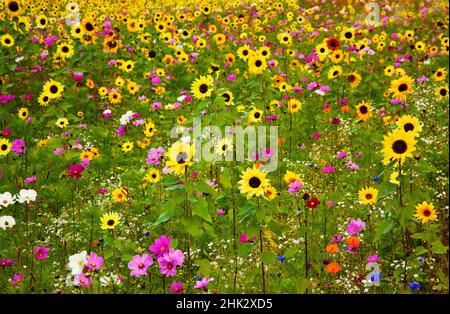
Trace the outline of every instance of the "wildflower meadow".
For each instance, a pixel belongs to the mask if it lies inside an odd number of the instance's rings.
[[[448,294],[449,144],[448,138],[449,4],[443,0],[304,1],[206,0],[88,0],[0,0],[0,294]]]

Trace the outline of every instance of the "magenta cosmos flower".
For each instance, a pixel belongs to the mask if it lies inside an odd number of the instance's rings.
[[[149,249],[155,256],[157,258],[161,257],[165,253],[169,252],[171,240],[170,236],[161,235],[159,239],[156,240],[154,244],[149,247]]]
[[[183,285],[182,281],[178,281],[180,282],[174,282],[170,285],[169,290],[170,293],[177,294],[182,294],[183,292]]]
[[[82,173],[84,169],[84,167],[80,164],[71,164],[73,165],[69,165],[68,168],[67,173],[69,177],[73,178],[77,178],[77,179],[82,177]]]
[[[143,254],[142,256],[138,255],[135,255],[132,260],[128,263],[128,267],[131,271],[131,276],[133,276],[138,277],[147,275],[147,271],[148,267],[152,265],[154,261],[153,260],[149,254]]]
[[[170,249],[169,252],[158,258],[158,262],[160,267],[161,274],[168,276],[175,276],[176,274],[176,267],[183,264],[184,260],[184,255],[182,251],[178,250]]]
[[[92,252],[86,258],[86,267],[89,269],[100,269],[104,262],[104,258],[97,255],[96,253]]]
[[[51,249],[44,246],[38,246],[34,248],[34,256],[39,260],[43,260],[47,259],[48,255],[48,254],[51,250]]]
[[[25,141],[22,139],[18,139],[14,140],[11,147],[11,151],[12,151],[17,154],[25,153],[26,152]]]
[[[245,233],[240,236],[240,243],[252,243],[256,238],[256,236],[255,236],[248,238],[248,234],[246,233]]]
[[[16,273],[18,274],[14,274],[12,279],[10,280],[10,284],[13,286],[17,286],[23,279],[24,281],[24,275],[21,273]]]
[[[0,262],[0,267],[4,268],[8,266],[14,266],[14,262],[12,260],[5,258],[3,258]]]
[[[92,278],[90,277],[85,276],[85,274],[83,273],[79,273],[81,274],[76,275],[74,279],[74,284],[78,286],[83,286],[88,288],[90,287],[92,282]]]

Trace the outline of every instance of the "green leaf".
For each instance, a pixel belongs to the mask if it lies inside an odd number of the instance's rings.
[[[448,250],[448,246],[444,246],[439,239],[431,243],[432,248],[432,252],[438,254],[445,254]]]
[[[435,172],[437,169],[432,165],[428,164],[425,160],[422,159],[418,161],[413,165],[412,164],[412,169],[418,172],[425,172],[423,173],[431,172]]]
[[[208,222],[212,222],[211,217],[208,212],[208,204],[205,199],[201,198],[202,199],[199,199],[197,203],[193,204],[193,207],[192,214],[198,216],[202,218]]]
[[[262,261],[263,261],[265,265],[271,265],[275,263],[277,259],[277,257],[275,253],[271,252],[262,252],[261,254],[260,252],[260,257]]]
[[[419,246],[415,248],[414,251],[414,255],[418,256],[424,254],[428,252],[428,250],[422,246]]]
[[[211,272],[211,267],[210,263],[208,259],[202,259],[196,262],[200,267],[198,272],[204,276],[209,277],[209,276]]]
[[[298,248],[294,247],[291,247],[287,249],[286,250],[283,255],[285,258],[289,258],[292,257],[299,251]]]
[[[383,235],[387,233],[394,227],[394,223],[390,221],[384,220],[379,225],[375,234],[374,241],[375,242],[379,241],[382,237]]]
[[[200,182],[197,187],[197,188],[200,192],[210,194],[214,191],[209,185],[204,182]]]
[[[415,239],[419,239],[426,240],[427,238],[427,234],[425,233],[416,233],[412,235],[411,234],[411,238]]]
[[[264,221],[265,215],[265,210],[264,208],[260,206],[260,208],[257,208],[255,212],[256,216],[258,222],[261,223]]]
[[[252,244],[248,243],[246,243],[241,245],[240,245],[237,252],[239,256],[244,256],[249,255],[252,249]]]
[[[174,216],[175,212],[175,210],[173,208],[166,211],[161,214],[160,215],[157,220],[153,223],[153,226],[156,226],[168,220]]]

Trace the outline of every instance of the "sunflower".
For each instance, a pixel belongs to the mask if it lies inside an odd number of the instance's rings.
[[[167,153],[168,160],[166,162],[166,166],[170,167],[170,172],[175,174],[180,175],[185,173],[186,168],[193,164],[194,150],[194,146],[184,142],[178,141],[173,144],[169,149]]]
[[[92,18],[84,18],[82,22],[82,28],[85,34],[93,36],[92,35],[96,32],[95,23]]]
[[[0,39],[1,44],[6,47],[10,47],[14,45],[14,39],[11,35],[7,34],[5,34],[1,36]]]
[[[301,177],[297,173],[287,170],[285,175],[284,175],[283,179],[286,184],[290,184],[295,182],[296,181],[300,181],[298,182],[302,183],[302,181]]]
[[[338,63],[343,59],[344,53],[343,54],[342,50],[335,50],[337,51],[333,51],[333,53],[331,55],[331,61],[334,63]]]
[[[447,86],[442,86],[435,89],[435,95],[442,98],[448,98],[449,94],[449,90]]]
[[[412,151],[415,151],[415,147],[416,141],[412,132],[406,132],[402,129],[397,129],[390,133],[386,136],[385,134],[383,142],[384,147],[382,151],[384,155],[383,163],[386,165],[393,160],[400,160],[400,163],[404,163],[406,157],[413,157]]]
[[[267,68],[267,63],[265,58],[260,55],[255,53],[256,54],[254,54],[248,58],[249,72],[253,74],[260,74],[266,70]]]
[[[47,107],[49,103],[51,98],[50,97],[47,93],[41,93],[38,99],[38,101],[39,105],[45,107],[46,105]]]
[[[396,124],[398,128],[403,130],[406,132],[410,132],[416,137],[422,129],[418,119],[416,117],[412,117],[409,115],[405,115],[407,116],[403,116],[396,121]]]
[[[111,104],[117,104],[121,102],[122,97],[120,93],[116,91],[113,91],[108,94],[108,99]]]
[[[361,76],[358,72],[354,71],[349,73],[346,76],[346,78],[352,89],[356,88],[360,83],[361,81]]]
[[[0,138],[0,156],[2,156],[7,155],[10,151],[12,145],[8,139],[4,138]]]
[[[19,118],[23,120],[25,120],[28,116],[28,109],[23,107],[24,108],[20,108],[18,114]]]
[[[154,134],[156,130],[155,128],[155,124],[150,120],[146,120],[146,122],[143,131],[146,137],[152,137]]]
[[[240,192],[243,194],[247,194],[248,199],[254,196],[260,196],[264,195],[265,190],[269,185],[270,180],[266,178],[267,173],[258,169],[254,164],[253,168],[249,168],[240,175],[241,179],[242,180],[238,181]]]
[[[83,37],[84,33],[83,28],[80,26],[72,26],[71,29],[71,36],[75,38],[80,39]]]
[[[126,142],[124,143],[123,143],[121,147],[122,151],[126,153],[132,151],[134,147],[134,144],[131,142]]]
[[[195,98],[198,99],[202,100],[210,96],[213,90],[213,86],[214,82],[212,77],[208,75],[209,76],[201,76],[194,81],[191,86],[191,91]]]
[[[290,34],[286,32],[285,33],[281,33],[277,35],[277,39],[279,40],[281,44],[288,46],[290,46],[292,43],[292,38]]]
[[[58,54],[63,58],[69,58],[73,56],[74,54],[74,49],[72,45],[67,43],[63,43],[57,46],[57,54]]]
[[[347,42],[351,42],[354,37],[354,31],[351,29],[346,29],[341,32],[341,39]]]
[[[268,58],[270,58],[271,54],[271,52],[270,47],[264,46],[260,48],[259,48],[257,52],[258,54],[267,59]]]
[[[326,45],[329,50],[334,51],[338,49],[340,45],[339,39],[332,37],[327,40],[326,41]]]
[[[82,161],[86,158],[90,160],[91,160],[95,157],[94,156],[90,151],[86,150],[85,150],[81,152],[79,158],[80,156],[80,160]]]
[[[226,91],[222,93],[221,96],[222,98],[223,96],[224,100],[225,105],[231,105],[233,100],[233,93],[232,95],[231,91]]]
[[[358,192],[360,200],[361,200],[364,205],[371,205],[376,203],[378,194],[378,190],[374,188],[370,187],[367,187],[362,189]]]
[[[56,126],[62,129],[66,128],[69,124],[69,122],[67,118],[58,118],[56,122],[55,123]]]
[[[372,115],[371,107],[370,104],[364,102],[359,104],[355,107],[357,111],[357,115],[358,119],[364,121],[369,119]]]
[[[433,76],[433,80],[437,82],[439,82],[445,80],[446,76],[446,70],[443,68],[439,68],[434,72]]]
[[[155,183],[160,181],[160,173],[158,169],[154,168],[150,170],[149,170],[145,176],[144,179],[145,182]]]
[[[253,52],[248,45],[246,45],[238,48],[237,53],[239,57],[245,61],[253,54]]]
[[[215,145],[215,151],[220,154],[226,156],[224,155],[231,154],[233,151],[233,141],[228,138],[221,138]]]
[[[432,203],[427,203],[425,200],[423,203],[419,204],[416,205],[416,214],[413,216],[420,220],[422,224],[426,223],[430,221],[435,221],[437,220],[437,216],[434,207]]]
[[[393,76],[395,72],[395,68],[391,65],[389,66],[387,66],[384,70],[384,74],[389,77]]]
[[[15,0],[5,1],[5,6],[6,10],[9,14],[9,15],[13,17],[21,15],[23,9],[22,5],[22,1]]]
[[[298,111],[302,108],[302,102],[296,99],[289,99],[287,104],[288,112],[290,113],[294,113]]]
[[[264,190],[264,192],[263,197],[268,200],[270,201],[276,197],[277,196],[277,192],[275,187],[271,186],[267,186]]]
[[[46,16],[44,15],[40,15],[36,17],[35,22],[38,28],[44,29],[47,25],[48,24],[48,20]]]
[[[64,90],[64,86],[60,83],[56,81],[52,80],[46,82],[43,87],[43,92],[47,95],[52,99],[57,99],[61,97],[62,93]]]
[[[336,66],[332,66],[329,70],[328,75],[328,79],[334,79],[338,77],[342,72],[342,67],[337,65]]]
[[[250,124],[255,123],[261,122],[263,117],[263,111],[255,108],[251,110],[248,115],[248,121]]]
[[[412,93],[412,88],[411,86],[414,80],[408,76],[404,75],[398,79],[391,81],[389,92],[393,93],[393,97],[396,99],[400,99],[404,100],[406,99],[406,95]]]
[[[389,182],[396,185],[400,185],[400,183],[398,179],[399,173],[396,171],[394,171],[390,176]]]
[[[120,219],[118,214],[113,212],[109,212],[111,213],[105,213],[101,218],[101,228],[104,230],[110,229],[114,229],[118,224]]]
[[[121,187],[121,188],[114,189],[112,192],[112,196],[114,201],[117,202],[124,202],[127,198],[128,193],[127,189]]]

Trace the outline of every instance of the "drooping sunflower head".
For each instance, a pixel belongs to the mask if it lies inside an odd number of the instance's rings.
[[[384,136],[382,153],[384,154],[383,164],[387,164],[394,160],[399,160],[402,164],[407,157],[413,157],[413,151],[415,151],[415,147],[416,141],[412,132],[405,132],[404,129],[397,129],[392,132]]]
[[[247,198],[251,198],[253,196],[261,196],[264,194],[265,188],[269,186],[269,182],[270,180],[266,178],[267,173],[259,169],[255,166],[252,168],[247,168],[241,175],[241,180],[238,182],[239,186],[240,192],[247,195]]]
[[[112,229],[113,229],[118,225],[119,221],[120,218],[118,214],[114,212],[108,212],[110,213],[105,213],[101,218],[101,227],[103,230]]]
[[[396,124],[398,128],[403,130],[408,133],[409,132],[414,135],[414,137],[418,136],[419,132],[423,129],[422,128],[419,121],[416,117],[412,117],[409,115],[405,115],[407,116],[403,116],[397,120]]]
[[[425,200],[423,203],[419,204],[416,205],[416,213],[414,216],[421,221],[422,224],[426,223],[430,221],[436,221],[437,217],[436,212],[432,203],[427,203]]]
[[[378,194],[378,190],[374,188],[370,187],[367,187],[362,189],[358,192],[360,200],[361,200],[364,205],[371,205],[376,203]]]

